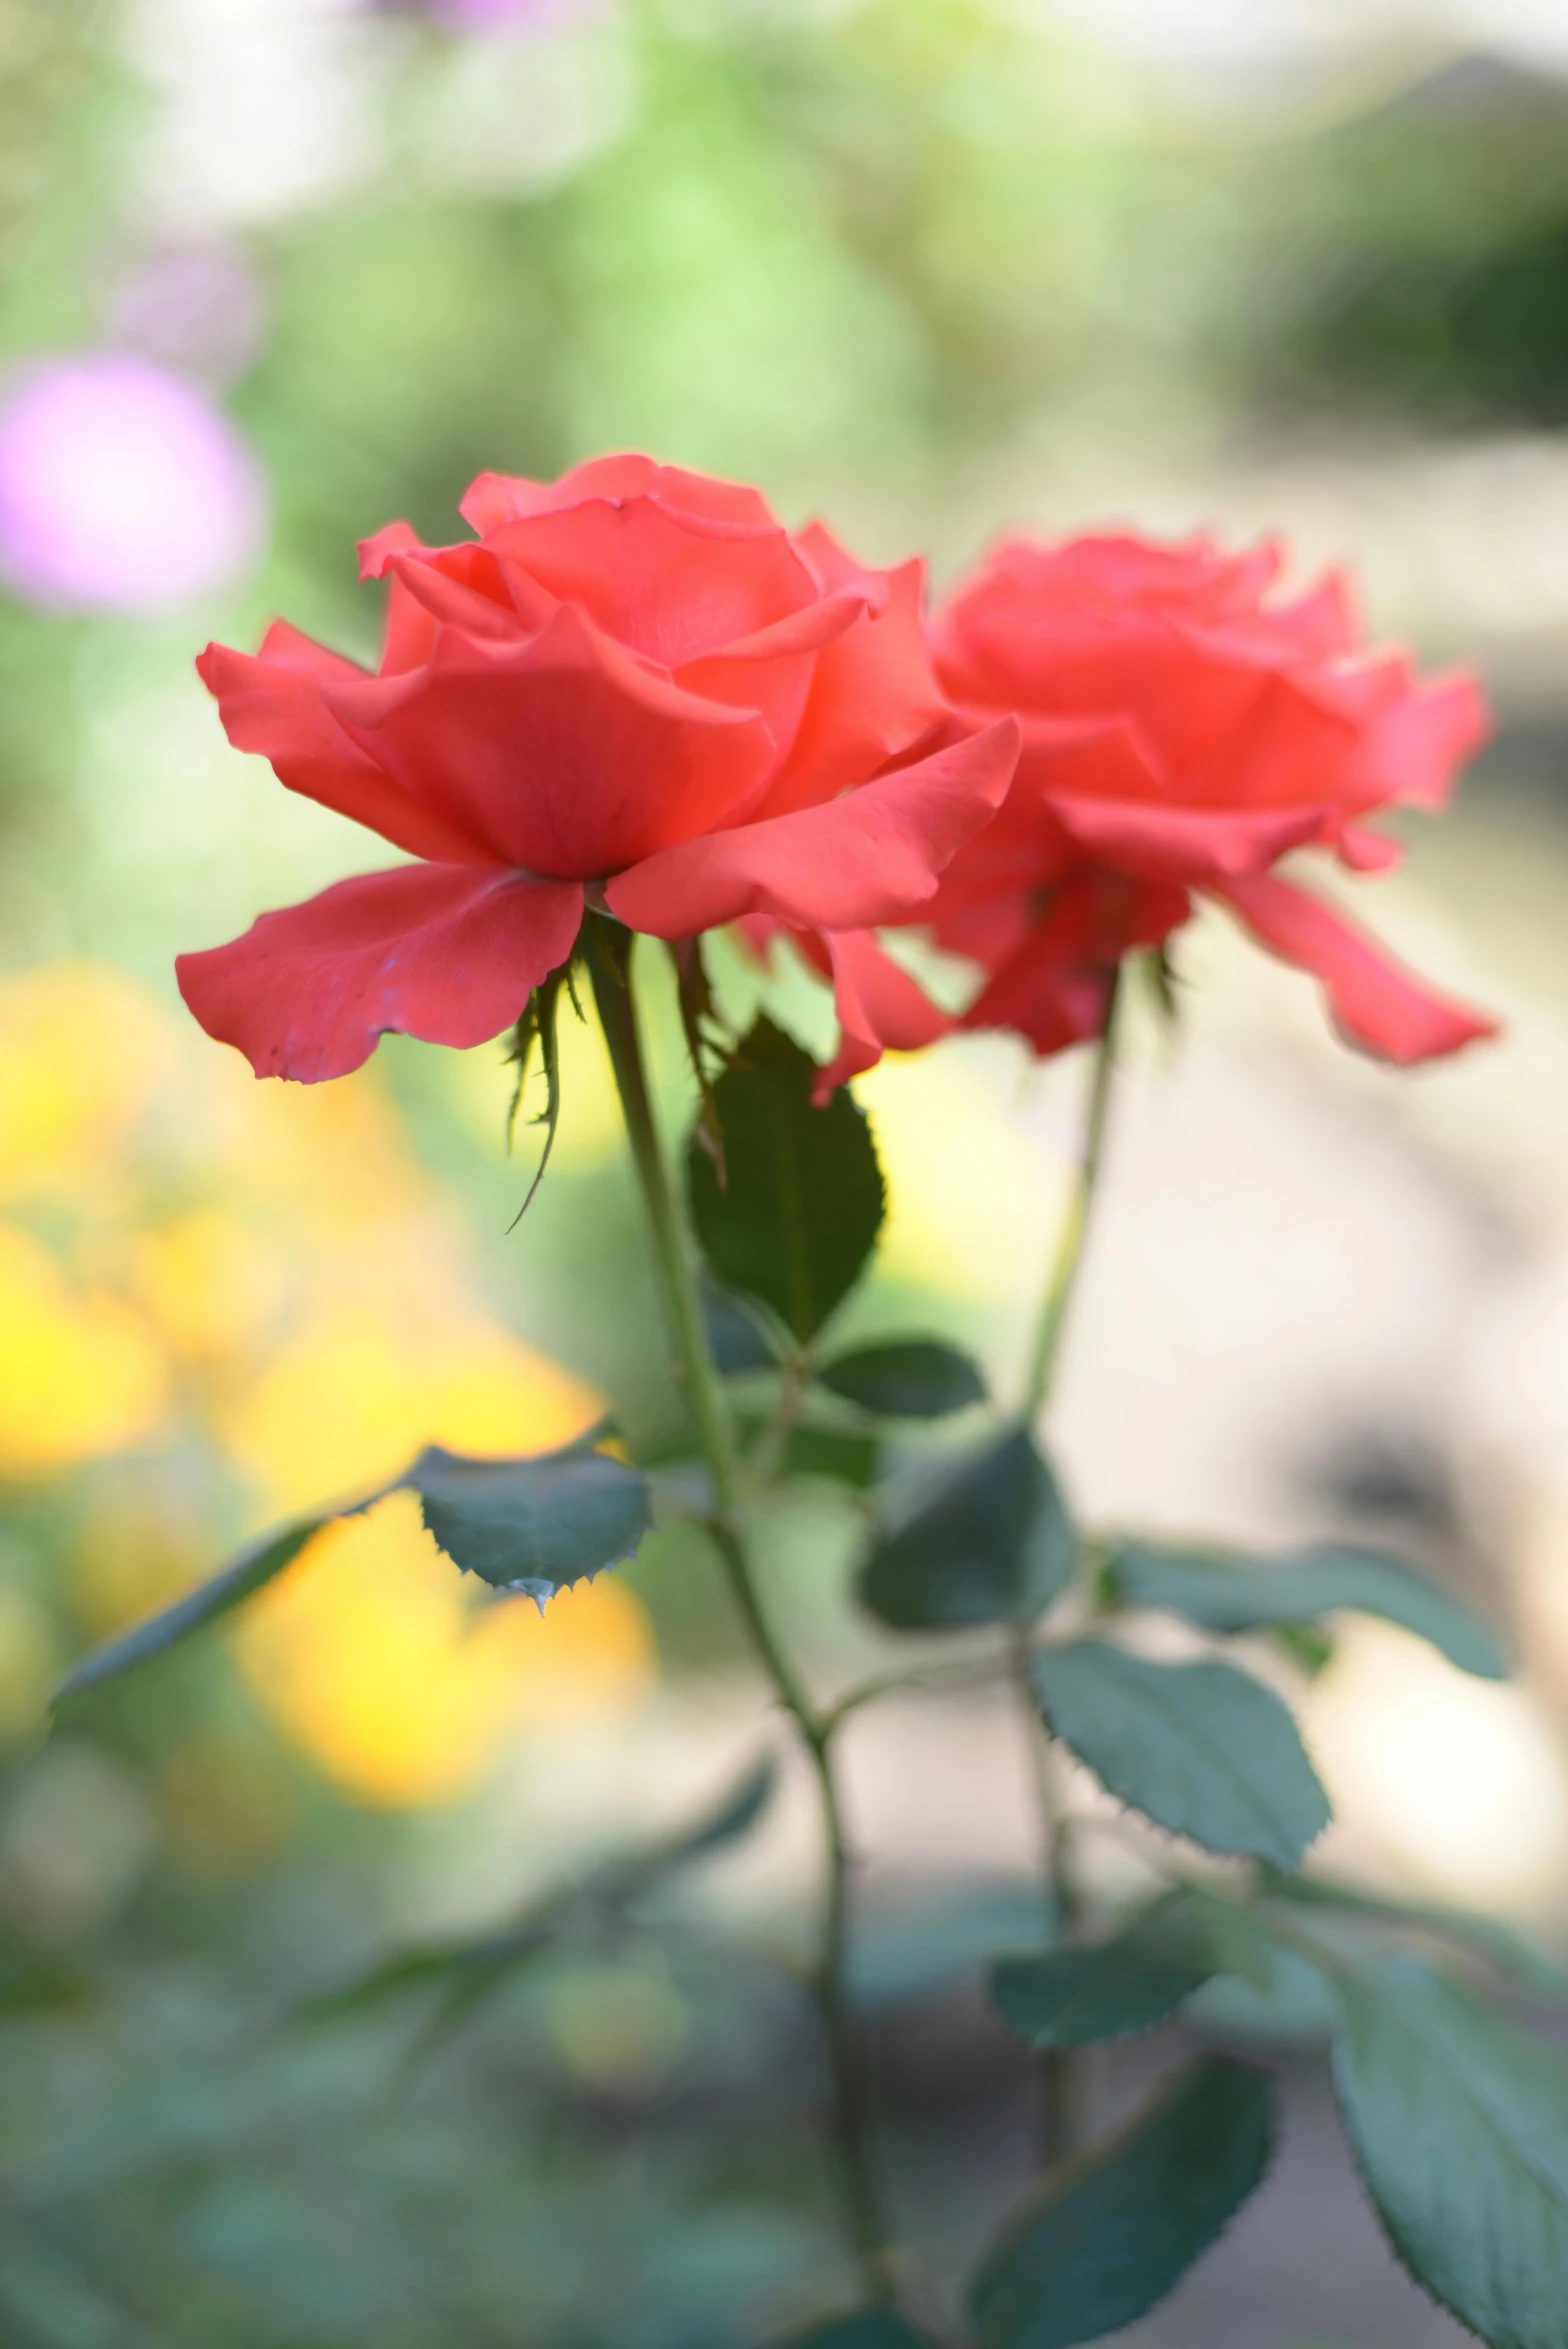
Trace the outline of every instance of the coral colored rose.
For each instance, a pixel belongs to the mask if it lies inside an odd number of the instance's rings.
[[[589,461],[553,484],[482,475],[461,505],[476,538],[433,550],[395,523],[362,547],[363,574],[391,581],[381,670],[374,676],[277,623],[255,658],[212,645],[198,664],[235,746],[265,754],[286,786],[354,818],[418,861],[341,883],[301,906],[263,916],[240,941],[178,958],[181,993],[207,1032],[245,1052],[257,1072],[317,1081],[357,1068],[388,1029],[462,1047],[492,1038],[518,1018],[532,989],[572,954],[589,897],[632,928],[672,940],[751,916],[830,936],[907,918],[932,899],[941,868],[1001,802],[1017,751],[1015,721],[955,726],[934,683],[923,638],[919,563],[884,572],[860,567],[820,524],[789,534],[756,491],[627,455]]]
[[[1227,905],[1262,944],[1321,980],[1339,1030],[1353,1043],[1399,1064],[1424,1060],[1492,1032],[1493,1023],[1431,991],[1320,901],[1272,869],[1291,850],[1326,849],[1355,871],[1385,870],[1400,852],[1370,821],[1391,807],[1441,808],[1458,766],[1486,732],[1479,692],[1462,675],[1418,684],[1403,657],[1364,651],[1342,580],[1332,575],[1295,601],[1270,601],[1282,555],[1268,542],[1231,557],[1203,537],[1173,543],[1092,535],[1059,544],[1018,539],[999,545],[938,609],[930,631],[939,680],[970,723],[1017,711],[1025,742],[1009,795],[995,822],[952,861],[926,920],[940,944],[977,959],[989,975],[963,1024],[1016,1029],[1044,1054],[1096,1033],[1105,1015],[1110,976],[1126,952],[1164,942],[1204,898]],[[837,942],[837,959],[877,953],[873,942]]]

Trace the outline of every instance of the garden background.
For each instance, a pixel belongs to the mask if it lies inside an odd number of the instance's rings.
[[[23,2349],[511,2349],[738,2349],[818,2306],[837,2257],[812,2168],[812,2031],[779,1966],[803,1936],[810,1803],[790,1778],[751,1841],[670,1881],[660,1929],[551,1962],[438,2045],[409,2006],[298,2014],[389,1946],[479,1930],[590,1861],[716,1803],[758,1752],[757,1689],[719,1581],[673,1534],[589,1589],[476,1613],[402,1499],[335,1529],[243,1625],[43,1739],[46,1690],[72,1655],[185,1586],[254,1528],[393,1473],[423,1441],[518,1452],[569,1437],[610,1393],[652,1414],[666,1375],[607,1071],[593,1030],[566,1025],[564,1121],[548,1181],[515,1233],[538,1136],[502,1150],[510,1083],[499,1047],[457,1056],[396,1039],[331,1089],[258,1085],[180,1010],[171,959],[365,864],[364,838],[230,750],[190,663],[209,635],[248,645],[275,611],[351,653],[373,649],[377,596],[354,585],[352,542],[398,514],[439,543],[474,472],[550,473],[621,444],[761,482],[791,520],[821,509],[873,561],[927,545],[944,575],[1000,523],[1285,530],[1302,565],[1349,559],[1376,634],[1482,668],[1499,728],[1451,818],[1384,890],[1383,932],[1510,1023],[1502,1048],[1398,1080],[1334,1047],[1312,990],[1208,918],[1180,948],[1180,1031],[1141,1019],[1053,1424],[1068,1487],[1093,1519],[1266,1542],[1352,1531],[1410,1551],[1509,1625],[1524,1671],[1509,1688],[1468,1680],[1391,1627],[1350,1624],[1299,1702],[1339,1815],[1327,1855],[1346,1875],[1422,1898],[1475,1902],[1568,1950],[1568,417],[1568,20],[1550,0],[1302,0],[1264,13],[1237,0],[430,0],[0,0],[0,2338]],[[976,1971],[1029,1902],[1026,1755],[1002,1708],[975,1690],[878,1708],[847,1745],[866,1873],[858,1978],[875,2014],[879,2104],[924,2247],[962,2258],[1028,2154],[1016,2072]],[[858,1327],[938,1329],[1013,1373],[1070,1149],[1079,1073],[988,1036],[883,1067],[859,1085],[893,1176],[893,1217]],[[1251,2222],[1135,2338],[1169,2349],[1457,2341],[1386,2259],[1303,2058],[1288,2149]],[[842,1596],[854,1522],[826,1487],[769,1528],[773,1584],[795,1640],[826,1680],[877,1667],[889,1646]],[[1112,2102],[1142,2079],[1137,2046],[1106,2072]]]

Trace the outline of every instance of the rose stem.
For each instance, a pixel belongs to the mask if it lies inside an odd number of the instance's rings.
[[[1096,1044],[1082,1139],[1067,1205],[1061,1222],[1031,1352],[1021,1416],[1027,1426],[1037,1421],[1050,1396],[1068,1314],[1082,1265],[1102,1164],[1115,1061],[1115,1035],[1120,985],[1120,966],[1110,976],[1100,1036]],[[1045,1725],[1030,1669],[1030,1649],[1026,1632],[1020,1627],[1012,1637],[1013,1674],[1033,1761],[1042,1846],[1042,1875],[1049,1930],[1070,1932],[1078,1920],[1078,1905],[1070,1867],[1070,1838],[1059,1797],[1050,1732]],[[1039,2061],[1042,2157],[1047,2168],[1070,2155],[1083,2131],[1084,2067],[1066,2049],[1045,2050]]]
[[[1115,1062],[1115,1038],[1120,982],[1119,967],[1110,977],[1102,1025],[1096,1046],[1083,1136],[1068,1203],[1060,1227],[1032,1348],[1021,1413],[1027,1423],[1035,1422],[1049,1398],[1065,1325],[1081,1268],[1090,1219],[1101,1170]]]
[[[595,917],[588,963],[643,1202],[670,1340],[714,1490],[716,1508],[709,1524],[747,1631],[810,1760],[819,1794],[828,1857],[822,1935],[813,1985],[833,2079],[833,2136],[846,2219],[867,2291],[878,2302],[894,2294],[891,2241],[872,2155],[864,2060],[846,1985],[849,1853],[833,1748],[834,1723],[820,1717],[761,1604],[743,1527],[736,1451],[718,1372],[709,1346],[683,1217],[655,1122],[631,981],[631,938]]]

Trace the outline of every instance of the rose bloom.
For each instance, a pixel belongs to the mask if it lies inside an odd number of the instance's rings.
[[[241,940],[178,958],[181,993],[208,1033],[241,1049],[257,1072],[315,1082],[357,1068],[388,1029],[459,1047],[493,1038],[519,1017],[533,988],[571,956],[589,903],[636,929],[674,941],[748,916],[801,931],[831,964],[834,937],[905,919],[932,899],[940,870],[1000,804],[1017,754],[1016,721],[954,722],[933,679],[923,636],[921,564],[881,572],[860,566],[819,523],[789,534],[756,491],[628,455],[594,459],[552,484],[485,474],[461,503],[474,539],[429,549],[396,522],[361,548],[363,575],[390,579],[383,658],[374,676],[277,622],[255,657],[210,645],[198,664],[233,744],[268,757],[283,784],[354,819],[417,861],[339,883],[303,905],[263,915]]]
[[[1015,538],[996,547],[936,611],[930,632],[939,680],[970,724],[1016,710],[1025,738],[1014,781],[997,820],[952,861],[926,919],[939,944],[979,961],[987,977],[962,1024],[1014,1029],[1045,1054],[1100,1031],[1112,976],[1128,951],[1162,945],[1205,898],[1226,905],[1261,944],[1320,979],[1338,1028],[1350,1042],[1399,1064],[1421,1061],[1493,1032],[1494,1023],[1428,988],[1328,906],[1273,869],[1289,851],[1324,848],[1357,873],[1388,869],[1401,852],[1370,820],[1392,808],[1440,809],[1460,764],[1486,733],[1478,690],[1463,675],[1418,683],[1403,656],[1364,651],[1343,579],[1332,574],[1295,600],[1273,600],[1283,558],[1272,541],[1230,556],[1204,536],[1172,543],[1111,534],[1054,543]]]

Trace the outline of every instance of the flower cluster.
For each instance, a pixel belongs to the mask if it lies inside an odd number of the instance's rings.
[[[1113,536],[1003,542],[927,616],[920,563],[882,571],[859,564],[820,523],[788,532],[757,491],[628,455],[591,460],[552,485],[487,474],[462,501],[474,537],[432,549],[395,523],[362,547],[363,573],[390,583],[382,664],[373,676],[278,622],[255,657],[212,645],[199,664],[234,744],[267,756],[283,783],[365,824],[414,861],[338,884],[303,906],[263,915],[242,940],[179,959],[184,998],[209,1033],[242,1049],[257,1072],[315,1082],[358,1067],[388,1029],[462,1047],[499,1035],[574,952],[587,910],[673,942],[738,922],[758,945],[784,934],[834,986],[842,1039],[828,1085],[958,1026],[1012,1029],[1045,1054],[1098,1032],[1122,958],[1164,944],[1204,898],[1227,906],[1267,949],[1317,975],[1346,1039],[1399,1064],[1443,1054],[1491,1031],[1491,1022],[1435,993],[1276,867],[1293,851],[1324,849],[1358,873],[1386,869],[1399,849],[1372,821],[1397,806],[1435,810],[1485,729],[1480,695],[1464,676],[1420,683],[1402,657],[1364,651],[1343,581],[1332,576],[1293,601],[1276,597],[1281,551]],[[978,967],[977,991],[958,1019],[937,1008],[875,934],[911,926]]]

